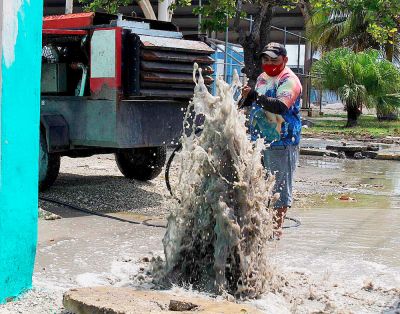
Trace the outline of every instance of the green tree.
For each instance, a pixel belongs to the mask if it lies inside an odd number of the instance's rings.
[[[132,0],[79,0],[80,3],[84,4],[84,7],[86,11],[91,11],[93,12],[99,10],[103,10],[107,12],[107,13],[114,14],[118,13],[119,9],[119,7],[128,5],[132,4]]]
[[[351,127],[357,125],[357,120],[362,111],[363,106],[374,107],[378,109],[383,108],[390,110],[400,107],[400,72],[392,63],[379,57],[379,51],[370,49],[360,53],[356,53],[347,48],[339,48],[326,53],[322,58],[313,65],[312,71],[316,78],[313,83],[323,89],[328,89],[336,92],[344,103],[347,111],[347,127]]]
[[[260,72],[260,62],[259,55],[263,48],[270,40],[269,32],[273,15],[273,7],[280,6],[289,9],[299,6],[307,21],[311,13],[311,5],[310,0],[213,0],[211,1],[206,1],[202,7],[194,9],[194,14],[202,14],[202,28],[203,30],[224,32],[229,24],[239,35],[238,42],[242,45],[244,52],[244,60],[245,66],[244,71],[249,79],[249,84],[254,85]],[[123,0],[78,0],[82,3],[86,3],[86,10],[93,11],[99,9],[103,9],[111,13],[116,13],[119,6],[127,4],[131,1]],[[256,12],[253,17],[252,29],[244,28],[241,22],[242,18],[247,16],[246,12],[250,5],[254,8],[251,10]],[[171,9],[182,6],[188,6],[192,5],[192,0],[176,0],[172,5]]]
[[[245,73],[248,76],[250,85],[254,85],[260,72],[260,64],[259,55],[263,48],[269,41],[269,34],[274,6],[282,6],[293,7],[297,4],[299,0],[212,0],[207,2],[200,8],[193,9],[195,14],[203,14],[202,25],[203,30],[224,32],[227,26],[233,21],[233,28],[239,35],[239,43],[243,46],[244,52]],[[109,13],[117,13],[120,6],[131,4],[132,0],[79,0],[79,2],[85,4],[85,10],[90,11],[95,11],[101,9]],[[256,13],[253,17],[252,29],[250,31],[242,27],[241,19],[247,15],[245,7],[249,5],[256,6]],[[177,0],[172,4],[171,9],[174,9],[179,6],[190,6],[193,0]],[[310,1],[308,0],[300,0],[301,1]]]
[[[396,0],[343,0],[339,1],[325,0],[310,0],[313,7],[312,16],[307,24],[308,32],[308,36],[323,52],[338,47],[349,47],[355,52],[364,50],[370,48],[380,49],[385,57],[390,61],[400,61],[400,37],[398,33],[400,28],[400,21],[399,17],[400,7],[400,1]]]
[[[203,30],[224,32],[229,24],[239,35],[238,42],[243,47],[245,68],[244,71],[249,79],[249,85],[254,85],[261,70],[259,55],[265,45],[269,42],[270,38],[269,34],[273,15],[273,7],[278,6],[289,8],[293,8],[298,4],[298,0],[213,0],[208,2],[201,7],[194,10],[194,14],[202,14],[202,26]],[[244,28],[241,22],[242,18],[247,16],[246,9],[251,5],[254,9],[253,20],[252,29]],[[182,6],[188,6],[192,4],[192,0],[177,0],[173,7]]]

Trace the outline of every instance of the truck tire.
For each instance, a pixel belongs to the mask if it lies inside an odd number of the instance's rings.
[[[51,187],[57,178],[59,173],[60,165],[60,155],[48,153],[47,148],[46,138],[44,133],[42,130],[40,133],[40,138],[39,161],[39,191],[42,192]]]
[[[157,177],[161,172],[164,165],[166,161],[166,147],[163,146],[159,147],[151,147],[128,149],[121,150],[116,153],[116,160],[118,168],[125,177],[130,179],[134,179],[142,181],[146,181],[151,180]]]

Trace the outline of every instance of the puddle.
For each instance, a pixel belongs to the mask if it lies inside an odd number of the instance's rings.
[[[350,210],[357,209],[382,209],[380,210],[389,209],[400,209],[400,202],[394,201],[389,197],[385,195],[361,194],[356,194],[351,192],[342,194],[348,196],[351,200],[341,200],[339,195],[334,194],[332,195],[327,195],[321,199],[321,197],[317,196],[313,196],[312,199],[314,204],[314,208],[346,209]]]
[[[373,160],[343,160],[339,159],[302,156],[298,174],[299,178],[296,189],[303,193],[306,205],[303,210],[291,209],[288,216],[300,219],[302,224],[299,228],[287,229],[276,253],[276,262],[285,269],[307,271],[316,281],[323,280],[321,288],[330,290],[330,295],[333,299],[340,300],[340,296],[335,291],[337,285],[343,285],[349,291],[355,291],[370,281],[382,291],[386,289],[398,289],[400,285],[400,215],[400,162]],[[351,309],[358,313],[373,313],[382,312],[383,308],[398,301],[398,292],[396,292],[397,298],[385,292],[381,296],[363,295],[358,291],[356,295],[341,292],[341,295],[351,295],[363,300],[363,308],[359,305],[354,307],[349,303],[340,303],[344,309]],[[351,200],[340,200],[340,195],[347,195]],[[329,284],[334,285],[328,289]]]
[[[321,200],[320,195],[310,196],[313,207],[332,208],[360,208],[383,209],[400,209],[400,162],[384,161],[367,159],[363,160],[356,160],[325,158],[312,158],[306,156],[301,158],[300,167],[303,176],[312,175],[315,179],[320,181],[320,185],[315,192],[327,195]],[[347,201],[339,200],[340,195],[348,195],[356,201]],[[305,189],[307,189],[307,183],[303,183]]]
[[[308,159],[310,160],[305,160],[305,165],[309,166],[313,166],[318,168],[329,169],[338,169],[342,170],[342,168],[340,164],[336,162],[332,161],[320,160],[312,159]]]

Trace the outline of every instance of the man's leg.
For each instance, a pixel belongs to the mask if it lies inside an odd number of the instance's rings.
[[[281,195],[274,205],[274,230],[275,228],[274,236],[279,239],[282,234],[282,228],[287,211],[292,203],[292,194],[293,176],[297,163],[298,151],[297,146],[288,146],[287,148],[279,147],[268,149],[264,152],[264,165],[268,171],[275,175],[275,185],[272,193],[278,193]]]
[[[279,208],[275,208],[274,210],[275,212],[274,215],[274,227],[275,231],[274,232],[274,236],[278,239],[281,237],[282,233],[282,228],[286,215],[288,208],[289,207],[283,207]]]

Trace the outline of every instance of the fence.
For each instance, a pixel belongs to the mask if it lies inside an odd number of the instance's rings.
[[[216,50],[214,57],[216,61],[214,68],[214,79],[219,76],[223,75],[224,79],[229,83],[231,83],[234,69],[242,76],[241,70],[244,66],[244,56],[242,47],[239,45],[227,42],[229,29],[227,27],[225,35],[226,40],[224,41],[213,39],[208,39],[209,44]],[[297,34],[289,31],[285,28],[279,28],[271,25],[272,29],[280,31],[284,33],[284,44],[286,47],[288,35],[294,37],[297,39],[297,60],[296,64],[288,65],[300,79],[304,88],[303,89],[303,109],[310,109],[311,100],[310,95],[312,94],[311,87],[311,77],[306,70],[305,63],[301,64],[300,60],[302,41],[307,41],[307,38],[303,37],[301,33]],[[250,23],[250,30],[252,26],[252,17],[247,19]],[[213,87],[215,89],[215,82]],[[311,64],[307,67],[310,68]]]

